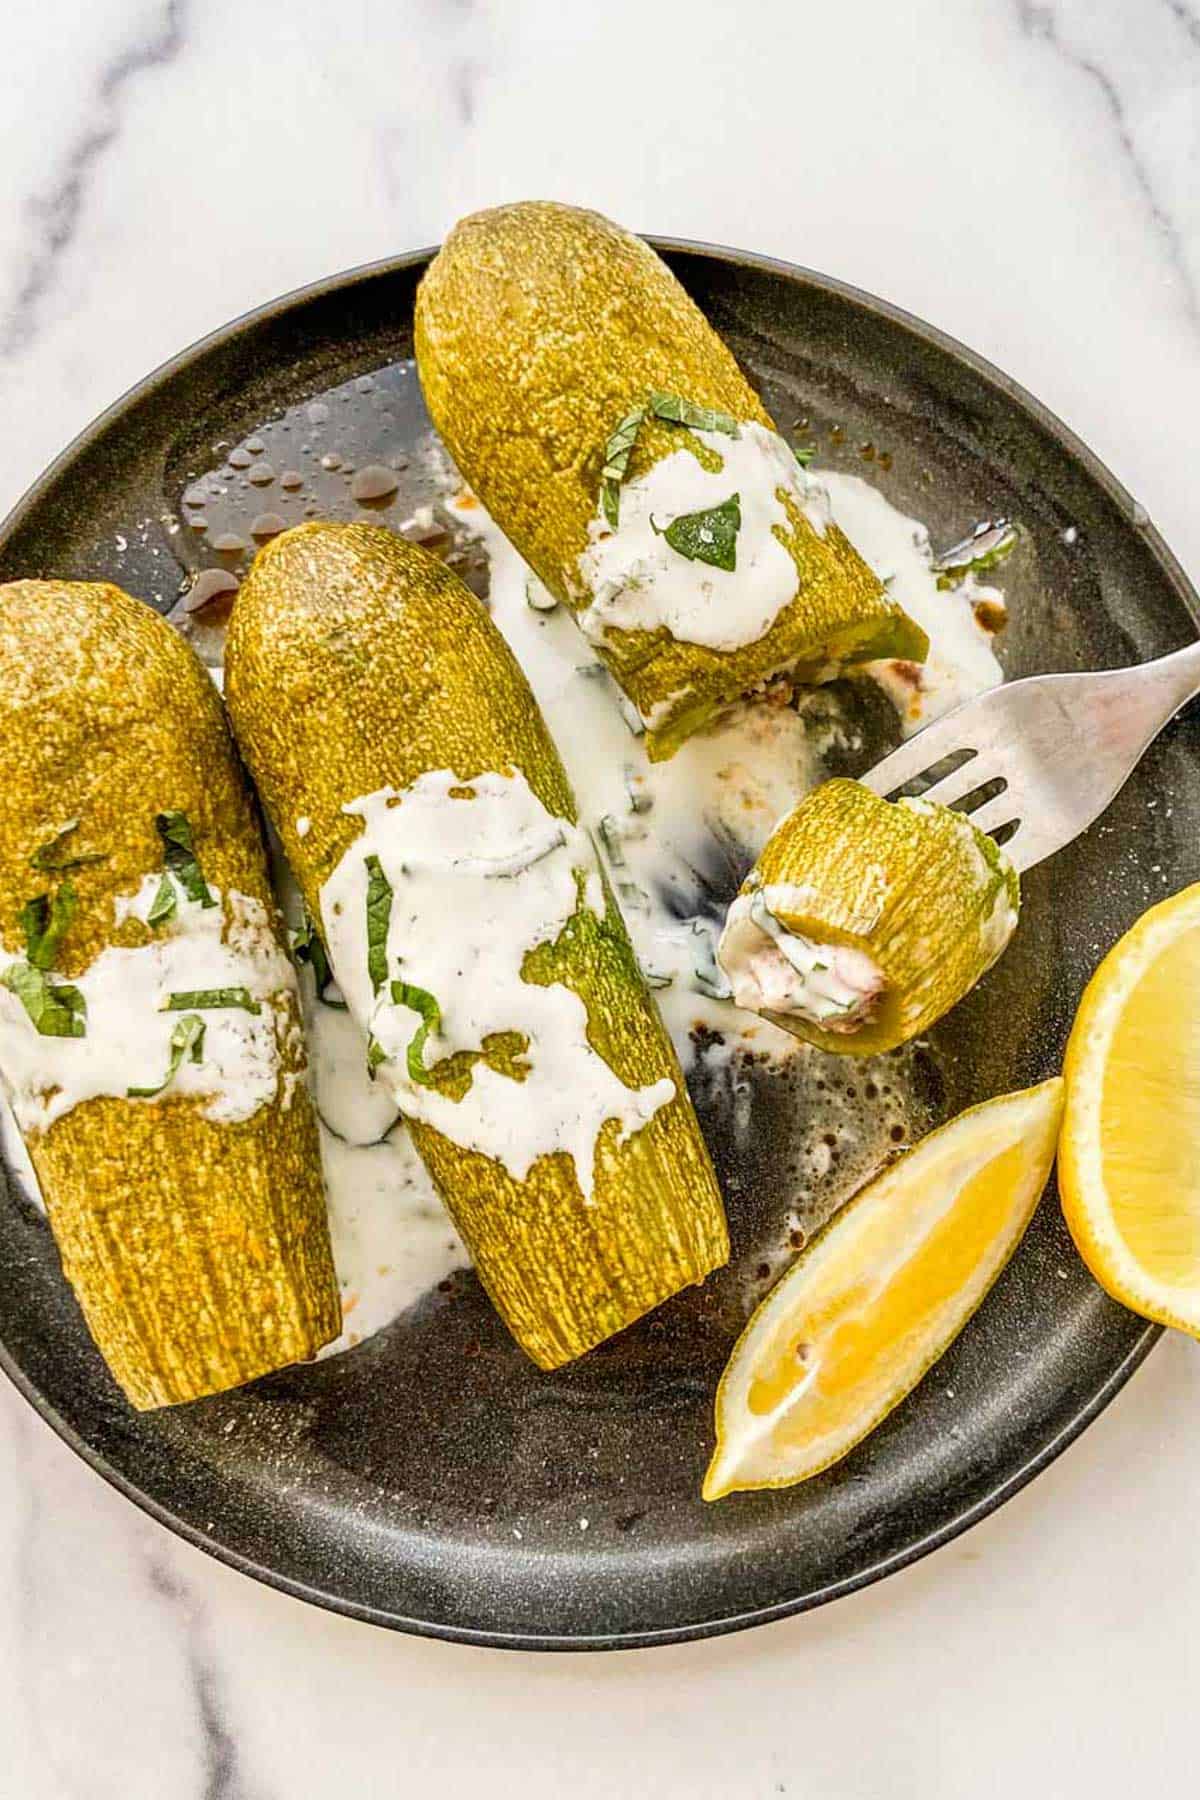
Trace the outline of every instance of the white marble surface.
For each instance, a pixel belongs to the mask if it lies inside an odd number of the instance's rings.
[[[933,320],[999,362],[1062,414],[1132,487],[1200,578],[1200,521],[1191,440],[1200,411],[1200,4],[1195,0],[852,0],[818,10],[789,0],[609,0],[603,8],[536,0],[5,0],[0,161],[0,508],[14,499],[73,432],[153,364],[243,309],[327,272],[435,239],[458,213],[505,198],[546,193],[596,204],[635,226],[773,251],[860,283]],[[918,1796],[1104,1795],[1174,1787],[1193,1765],[1200,1581],[1194,1526],[1200,1495],[1200,1361],[1189,1343],[1165,1342],[1103,1419],[1045,1476],[969,1536],[887,1583],[821,1612],[734,1640],[604,1658],[523,1658],[393,1637],[306,1609],[217,1566],[145,1520],[72,1457],[8,1388],[0,1388],[0,1795],[26,1800],[260,1800],[466,1793],[477,1782],[499,1796]]]

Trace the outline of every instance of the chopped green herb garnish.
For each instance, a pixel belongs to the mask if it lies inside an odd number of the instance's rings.
[[[408,1045],[406,1056],[406,1066],[411,1079],[421,1085],[431,1085],[431,1077],[424,1063],[424,1047],[429,1034],[438,1030],[441,1022],[440,1007],[431,993],[416,985],[397,980],[391,983],[391,998],[395,1004],[404,1006],[418,1013],[423,1021]]]
[[[601,817],[598,823],[598,830],[609,859],[614,867],[625,867],[626,863],[621,834],[617,821],[613,815],[607,814]]]
[[[712,927],[705,921],[696,917],[691,923],[692,986],[714,1000],[731,998],[731,986],[716,958]]]
[[[153,927],[165,922],[174,916],[177,908],[177,898],[174,884],[169,873],[164,872],[154,898],[146,916],[146,921],[149,926]]]
[[[163,1092],[178,1072],[184,1060],[189,1054],[193,1063],[201,1062],[203,1041],[206,1029],[205,1021],[196,1014],[189,1013],[177,1023],[171,1035],[168,1067],[163,1081],[156,1086],[147,1088],[131,1087],[126,1090],[128,1097],[152,1098]]]
[[[730,415],[722,411],[699,406],[679,396],[654,391],[649,398],[648,411],[663,422],[680,425],[694,429],[717,432],[734,437],[738,435],[737,421]]]
[[[807,468],[816,458],[817,450],[815,445],[807,445],[803,446],[792,446],[793,455],[802,468]]]
[[[631,455],[646,414],[644,408],[638,407],[624,416],[605,444],[605,459],[600,478],[600,498],[602,510],[607,521],[615,529],[619,522],[619,489],[626,476]]]
[[[50,969],[54,964],[59,946],[78,910],[75,891],[70,881],[66,879],[53,896],[42,894],[30,899],[21,909],[19,920],[25,939],[27,957],[30,964],[42,971]]]
[[[45,972],[28,963],[14,963],[8,968],[0,979],[20,1000],[39,1034],[47,1036],[83,1038],[86,1034],[86,1003],[82,991],[70,984],[53,982]]]
[[[312,968],[317,997],[320,1002],[336,1010],[347,1010],[346,1001],[329,999],[326,992],[333,981],[332,971],[322,938],[306,908],[302,925],[292,935],[292,946],[294,958],[298,965],[306,963]]]
[[[1012,551],[1018,540],[1017,528],[1006,520],[1000,519],[979,524],[969,537],[933,559],[938,589],[946,590],[959,585],[969,573],[980,574],[995,567]]]
[[[653,417],[665,423],[737,437],[738,426],[734,417],[722,411],[699,406],[677,395],[653,391],[645,406],[633,409],[622,418],[606,442],[600,481],[600,505],[605,519],[614,530],[619,524],[620,488],[626,477],[631,456],[642,425],[647,417]]]
[[[735,494],[715,508],[677,516],[666,528],[659,528],[651,517],[652,528],[675,550],[689,560],[698,561],[732,573],[736,567],[736,540],[741,523],[740,496]]]
[[[368,1039],[367,1050],[367,1071],[369,1079],[375,1080],[378,1067],[389,1058],[381,1043],[371,1034]]]
[[[379,993],[387,979],[387,940],[393,896],[393,891],[377,855],[369,855],[366,859],[368,878],[366,902],[368,951],[367,956],[368,971],[374,992]]]
[[[166,868],[177,877],[188,898],[206,908],[215,906],[217,902],[207,885],[195,851],[191,824],[183,812],[171,811],[158,814],[154,822],[163,843]]]
[[[261,1006],[245,986],[230,986],[205,990],[194,990],[169,993],[162,1010],[175,1011],[210,1009],[241,1009],[254,1014],[261,1013]]]
[[[78,817],[72,817],[55,831],[52,838],[35,849],[29,860],[32,868],[45,872],[51,871],[60,872],[105,860],[102,853],[83,853],[71,855],[61,855],[57,854],[64,840],[77,830],[80,822]]]

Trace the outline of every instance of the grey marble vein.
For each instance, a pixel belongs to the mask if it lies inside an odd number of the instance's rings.
[[[1112,119],[1115,134],[1180,283],[1185,306],[1192,323],[1200,326],[1200,295],[1181,234],[1160,195],[1158,187],[1133,135],[1118,79],[1098,58],[1070,42],[1060,26],[1055,6],[1036,0],[1016,0],[1018,21],[1025,36],[1045,44],[1090,79],[1101,96]],[[1165,9],[1195,42],[1200,43],[1200,24],[1180,0],[1165,0]],[[1147,0],[1139,0],[1149,11]]]
[[[1183,29],[1193,43],[1200,47],[1200,21],[1181,0],[1163,0],[1169,13]]]
[[[188,1586],[171,1565],[167,1545],[148,1547],[145,1559],[151,1587],[175,1610],[186,1646],[186,1663],[200,1728],[204,1768],[199,1800],[255,1800],[244,1781],[236,1740],[228,1728],[220,1701],[220,1686],[217,1671],[207,1645],[199,1603]]]
[[[83,125],[64,158],[58,178],[46,192],[31,203],[36,240],[12,302],[0,322],[0,357],[6,360],[21,352],[37,336],[44,302],[54,288],[61,260],[75,238],[99,163],[120,134],[125,91],[143,72],[170,64],[184,47],[189,0],[166,0],[157,23],[149,33],[123,48],[102,68],[96,86],[92,116]]]

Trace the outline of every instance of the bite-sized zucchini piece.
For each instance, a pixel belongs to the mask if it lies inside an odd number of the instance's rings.
[[[650,756],[664,758],[724,708],[780,673],[822,679],[845,665],[882,657],[924,658],[928,639],[891,598],[831,519],[825,491],[801,467],[728,350],[664,263],[644,242],[593,212],[533,201],[473,215],[457,224],[421,282],[416,301],[415,340],[420,377],[433,420],[468,482],[552,594],[568,603],[647,726]]]
[[[482,603],[434,557],[378,526],[315,524],[289,530],[260,551],[234,605],[227,650],[227,697],[237,737],[326,946],[337,983],[367,1034],[368,1063],[391,1090],[495,1304],[525,1351],[545,1368],[582,1353],[726,1260],[729,1248],[718,1188],[673,1050],[644,984],[554,747],[521,670]]]
[[[341,1311],[330,1248],[316,1126],[306,1087],[297,988],[268,881],[263,844],[215,688],[191,650],[151,608],[108,585],[27,581],[0,587],[0,1079],[26,1141],[65,1269],[97,1345],[127,1396],[140,1409],[195,1399],[311,1356],[340,1330]]]
[[[888,1050],[923,1032],[963,997],[1000,955],[1017,925],[1019,878],[1001,849],[963,814],[916,798],[887,802],[856,781],[829,780],[809,794],[777,825],[727,914],[717,953],[738,1002],[824,1050],[864,1055]]]

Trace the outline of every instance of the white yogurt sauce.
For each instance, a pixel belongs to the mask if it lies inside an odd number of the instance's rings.
[[[468,1264],[468,1256],[404,1127],[398,1122],[384,1141],[368,1146],[347,1144],[321,1126],[321,1152],[328,1197],[330,1228],[343,1311],[343,1332],[319,1353],[322,1358],[342,1352],[384,1327],[452,1271]],[[364,1068],[365,1041],[360,1041],[360,1068]]]
[[[722,911],[709,884],[719,874],[727,890],[745,873],[775,824],[797,799],[824,778],[823,754],[842,733],[838,722],[763,701],[745,702],[724,715],[716,727],[690,737],[668,762],[651,763],[638,725],[622,710],[620,690],[590,652],[571,614],[552,600],[473,495],[463,494],[448,507],[486,546],[490,567],[490,612],[519,660],[568,771],[585,826],[601,840],[617,897],[642,967],[651,974],[658,1005],[686,1069],[695,1057],[694,1033],[707,1033],[709,1059],[729,1061],[739,1047],[789,1058],[797,1052],[795,1038],[713,996],[714,946]]]
[[[802,1052],[795,1038],[712,992],[722,979],[713,954],[721,922],[705,887],[714,855],[728,859],[730,877],[741,877],[782,815],[826,775],[822,756],[843,729],[822,711],[822,700],[802,701],[808,716],[764,702],[744,702],[664,763],[652,764],[622,711],[620,691],[592,656],[571,615],[555,604],[472,495],[462,495],[449,509],[483,540],[490,561],[492,615],[520,661],[568,769],[584,826],[595,834],[603,817],[614,820],[621,865],[610,864],[611,877],[631,891],[618,896],[642,966],[671,984],[654,993],[686,1068],[696,1059],[695,1032],[719,1033],[723,1045],[708,1037],[707,1069],[731,1068],[737,1050],[767,1051],[781,1063]],[[309,1049],[309,1076],[318,1112],[332,1239],[345,1316],[344,1334],[320,1354],[334,1355],[383,1327],[468,1258],[408,1137],[387,1084],[366,1079],[366,1034],[350,1014],[317,1000],[311,974],[302,970],[300,983]],[[1001,678],[988,638],[974,622],[969,587],[938,591],[926,531],[857,477],[821,472],[836,520],[902,604],[931,634],[932,657],[909,729]],[[0,1149],[19,1186],[39,1204],[36,1178],[10,1112],[0,1099]],[[914,694],[884,663],[871,668],[907,711]],[[280,882],[280,900],[293,925],[300,920],[287,880]]]
[[[778,914],[794,910],[795,888],[769,886],[739,895],[729,909],[717,954],[738,1005],[801,1017],[829,1031],[851,1034],[870,1018],[885,986],[883,974],[870,956],[851,946],[817,942],[782,925]]]
[[[344,1319],[342,1334],[318,1353],[321,1359],[343,1352],[385,1326],[469,1258],[384,1088],[366,1078],[366,1036],[347,1013],[317,1000],[311,977],[305,972],[299,982],[309,1050],[309,1076],[317,1111],[332,1244]],[[39,1210],[45,1210],[37,1177],[11,1108],[0,1095],[0,1154],[16,1191]]]
[[[578,562],[581,584],[590,601],[577,620],[591,641],[602,642],[610,628],[651,630],[665,626],[674,639],[728,652],[759,640],[798,591],[798,571],[782,537],[793,529],[779,494],[787,493],[818,533],[823,535],[829,520],[829,503],[819,483],[807,475],[782,437],[756,423],[742,423],[736,437],[699,429],[690,434],[721,460],[719,470],[706,469],[689,448],[681,447],[620,488],[619,522],[615,530],[600,512],[589,527],[590,543]],[[737,494],[740,512],[733,571],[688,558],[668,542],[664,532],[680,516],[715,509]]]
[[[303,1067],[303,1047],[296,1019],[298,1000],[294,970],[276,943],[265,906],[252,897],[210,889],[217,904],[209,907],[190,901],[176,882],[176,914],[157,928],[152,942],[135,947],[108,946],[72,983],[84,996],[86,1033],[82,1038],[41,1036],[17,995],[0,985],[0,1070],[7,1097],[22,1132],[41,1131],[82,1102],[102,1095],[126,1097],[130,1088],[154,1088],[163,1083],[171,1060],[171,1036],[186,1011],[197,1011],[205,1027],[199,1062],[187,1055],[160,1095],[137,1102],[145,1105],[173,1095],[204,1098],[203,1115],[222,1124],[245,1120],[278,1096],[285,1059],[295,1070]],[[258,1011],[238,1007],[166,1009],[170,994],[223,987],[247,988]],[[161,874],[147,875],[136,892],[115,900],[115,922],[144,917],[158,891]],[[0,974],[26,959],[0,946]],[[283,1105],[291,1101],[287,1074],[283,1074]]]
[[[883,687],[897,708],[906,737],[968,698],[1000,684],[1004,675],[995,654],[993,636],[979,624],[974,607],[983,600],[1003,607],[1002,595],[969,572],[956,587],[939,589],[927,527],[893,509],[880,492],[859,476],[825,471],[820,477],[828,491],[835,521],[908,616],[925,630],[931,643],[928,658],[915,675],[914,665],[884,660],[867,665],[868,671]]]
[[[509,776],[489,771],[465,784],[450,770],[428,772],[401,793],[388,788],[348,802],[342,810],[363,820],[364,828],[321,889],[322,926],[330,960],[351,1011],[387,1057],[377,1072],[406,1116],[429,1124],[458,1145],[498,1160],[519,1181],[544,1154],[569,1153],[585,1198],[592,1193],[595,1141],[604,1122],[617,1120],[622,1138],[637,1130],[676,1095],[669,1078],[629,1090],[588,1041],[586,1007],[568,986],[527,981],[522,972],[529,952],[556,939],[582,905],[602,917],[606,904],[594,850],[584,831],[547,812],[518,769]],[[423,1015],[396,995],[394,982],[406,982],[433,996],[441,1015],[418,1060],[424,1070],[457,1051],[477,1051],[493,1035],[517,1032],[526,1042],[522,1080],[477,1061],[466,1093],[457,1100],[413,1076],[408,1052]],[[376,857],[393,891],[386,941],[387,979],[375,990],[368,969],[368,857]]]

